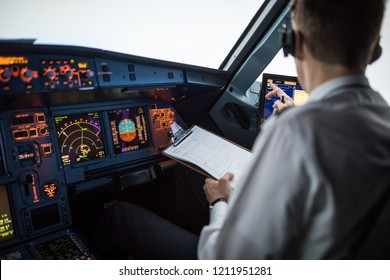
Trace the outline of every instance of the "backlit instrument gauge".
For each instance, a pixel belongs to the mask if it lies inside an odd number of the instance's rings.
[[[123,119],[119,124],[118,126],[120,138],[124,141],[127,142],[132,142],[135,138],[137,135],[137,131],[134,122],[128,119]]]
[[[112,134],[112,138],[114,146],[114,150],[116,154],[129,152],[146,148],[149,148],[151,144],[150,140],[148,136],[148,125],[145,108],[141,107],[136,107],[134,108],[128,108],[113,110],[108,111],[109,120]]]
[[[85,162],[96,159],[105,157],[104,146],[101,130],[101,126],[98,112],[92,112],[90,113],[85,113],[74,115],[64,115],[55,117],[55,121],[57,129],[57,134],[62,162],[64,166],[69,164],[73,164]]]

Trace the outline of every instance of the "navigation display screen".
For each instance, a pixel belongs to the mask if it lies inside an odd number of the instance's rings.
[[[139,107],[135,108],[130,108],[115,110],[108,111],[109,118],[115,154],[124,153],[132,151],[146,148],[150,147],[150,139],[148,133],[148,127],[147,120],[146,111],[144,107]]]
[[[12,220],[10,207],[8,198],[7,189],[5,185],[0,185],[0,243],[6,240],[8,240],[14,238],[15,234],[14,233],[13,221]]]
[[[64,166],[77,163],[88,162],[88,161],[105,157],[104,145],[100,120],[98,112],[90,112],[88,113],[83,113],[75,115],[64,115],[55,117],[55,122],[57,130],[57,134],[62,162]]]

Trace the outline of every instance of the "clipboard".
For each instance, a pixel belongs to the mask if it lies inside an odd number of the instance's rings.
[[[232,188],[248,168],[253,158],[252,152],[224,138],[198,126],[194,125],[189,129],[183,132],[170,146],[163,150],[163,154],[204,175],[218,180],[221,177],[228,172],[234,173],[234,178],[231,182]]]

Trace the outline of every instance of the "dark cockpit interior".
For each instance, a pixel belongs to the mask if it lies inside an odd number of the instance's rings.
[[[161,155],[161,151],[169,145],[168,132],[173,121],[185,127],[197,120],[197,114],[204,115],[226,84],[226,72],[85,48],[57,46],[43,46],[17,42],[2,42],[0,59],[1,103],[1,201],[2,208],[1,247],[12,247],[2,251],[2,258],[59,258],[61,254],[75,254],[75,258],[92,257],[76,231],[87,231],[101,214],[103,203],[115,199],[123,199],[127,196],[136,203],[154,205],[155,211],[167,216],[172,215],[168,206],[174,204],[172,193],[173,181],[172,168],[176,163]],[[206,104],[191,112],[192,117],[180,112],[199,102]],[[47,252],[54,241],[59,251]],[[72,242],[76,243],[66,252],[61,251]],[[80,244],[79,252],[74,252]],[[204,125],[211,121],[205,119]]]

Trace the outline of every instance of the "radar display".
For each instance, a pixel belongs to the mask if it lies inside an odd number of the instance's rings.
[[[105,157],[104,145],[101,130],[101,126],[98,112],[91,112],[89,113],[85,113],[74,115],[64,115],[55,117],[55,121],[57,129],[57,134],[62,162],[64,166],[71,164],[75,164],[85,162],[96,159]]]

